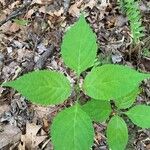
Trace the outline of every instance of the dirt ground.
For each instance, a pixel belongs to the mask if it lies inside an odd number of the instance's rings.
[[[99,46],[97,59],[100,64],[112,63],[123,64],[145,72],[150,72],[150,4],[149,0],[140,0],[139,3],[142,16],[142,22],[145,29],[144,33],[145,35],[142,39],[140,45],[133,46],[128,20],[121,10],[117,1],[113,0],[42,0],[0,0],[0,83],[14,79],[23,74],[34,70],[41,69],[56,70],[65,73],[73,85],[76,81],[75,73],[65,66],[60,55],[60,47],[62,38],[67,28],[71,25],[79,18],[80,12],[83,12],[90,25],[97,36],[97,41]],[[69,101],[67,101],[60,105],[44,107],[32,104],[14,90],[0,87],[0,150],[13,150],[17,149],[22,150],[53,150],[53,149],[49,135],[49,127],[54,117],[59,110],[71,105],[74,95],[71,96]],[[126,150],[150,150],[150,130],[142,129],[135,126],[130,122],[128,123],[129,131],[129,142]],[[108,150],[105,133],[106,125],[105,123],[102,124],[94,123],[95,131],[95,138],[92,150]],[[143,90],[137,98],[136,103],[142,103],[150,105],[150,81],[143,81],[142,86]]]

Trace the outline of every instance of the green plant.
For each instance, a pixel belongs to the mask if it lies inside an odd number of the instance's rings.
[[[13,21],[17,24],[21,26],[25,26],[29,24],[30,21],[29,20],[21,19],[13,19]]]
[[[150,50],[146,48],[144,48],[142,54],[144,57],[150,57]]]
[[[138,2],[135,2],[135,0],[119,0],[120,6],[123,12],[126,14],[130,24],[131,33],[133,40],[133,41],[136,45],[139,41],[140,43],[140,38],[143,37],[144,33],[143,35],[144,27],[142,26],[141,17],[141,16],[139,8]]]
[[[108,124],[107,131],[108,145],[113,150],[123,150],[126,146],[128,139],[128,132],[126,124],[121,116],[126,115],[138,126],[146,128],[150,127],[150,106],[141,105],[135,106],[126,111],[119,111],[122,109],[127,110],[125,109],[132,106],[139,91],[139,85],[142,80],[150,78],[150,74],[140,73],[126,66],[109,64],[103,65],[99,67],[94,66],[97,50],[96,35],[92,31],[82,15],[79,20],[68,30],[64,36],[61,48],[61,53],[65,64],[70,68],[74,70],[77,75],[77,84],[75,89],[77,97],[73,106],[59,112],[52,122],[50,133],[52,142],[54,146],[54,150],[89,150],[93,143],[94,135],[94,129],[91,121],[102,122],[107,120],[107,122],[111,116],[111,118]],[[72,89],[67,78],[63,74],[53,71],[48,71],[44,70],[42,71],[35,71],[24,75],[13,81],[3,83],[2,86],[11,87],[15,89],[32,102],[37,104],[48,105],[61,103],[67,99],[71,93]],[[85,78],[85,79],[81,89],[79,85],[79,80],[82,72],[88,68],[92,68],[92,69]],[[81,105],[82,98],[80,96],[80,92],[81,90],[92,99],[85,104]],[[112,111],[110,101],[113,100],[118,108],[114,107]]]

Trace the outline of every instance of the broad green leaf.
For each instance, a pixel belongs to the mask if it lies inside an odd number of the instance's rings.
[[[134,124],[140,127],[145,128],[150,128],[150,106],[142,105],[138,105],[133,107],[131,109],[125,113],[131,120]]]
[[[95,99],[106,100],[116,100],[126,96],[126,95],[130,93],[139,86],[140,82],[145,79],[149,77],[150,77],[150,74],[148,74],[140,73],[135,70],[131,69],[131,68],[120,65],[106,64],[108,65],[102,65],[104,66],[94,68],[86,77],[83,86],[83,88],[86,94]]]
[[[79,76],[81,72],[85,71],[85,70],[93,65],[96,56],[97,50],[96,35],[95,35],[83,16],[81,16],[77,22],[68,30],[64,36],[61,48],[61,51],[63,59],[66,65],[75,71],[77,74]]]
[[[107,101],[103,101],[92,99],[91,100],[82,106],[82,109],[90,116],[93,121],[100,122],[106,121],[106,118],[107,120],[112,110],[111,109],[110,103]]]
[[[66,77],[62,74],[54,71],[48,71],[44,70],[46,71],[37,71],[26,74],[18,78],[17,80],[4,83],[2,86],[4,86],[11,87],[15,89],[28,99],[32,101],[31,102],[44,105],[53,104],[57,104],[62,102],[68,98],[71,92],[71,89],[70,84]]]
[[[121,98],[116,100],[115,102],[116,106],[120,109],[124,109],[128,108],[132,106],[136,99],[136,98],[140,92],[139,88],[137,88],[134,90],[129,94],[124,97]]]
[[[122,118],[118,116],[114,116],[109,122],[107,128],[106,135],[107,133],[107,141],[110,149],[113,150],[125,150],[128,140],[128,131],[127,126],[125,122]]]
[[[51,132],[52,142],[54,146],[54,150],[90,150],[91,147],[93,143],[94,135],[94,131],[92,123],[92,121],[88,115],[81,109],[79,105],[75,105],[75,106],[68,108],[59,113],[54,119],[53,124],[52,122]]]

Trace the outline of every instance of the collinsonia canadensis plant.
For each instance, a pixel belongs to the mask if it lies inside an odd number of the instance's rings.
[[[76,93],[79,94],[81,90],[86,94],[91,98],[85,105],[81,105],[80,101],[81,101],[80,97],[76,99],[76,101],[72,107],[64,109],[56,115],[50,128],[50,134],[52,142],[54,146],[54,150],[88,150],[93,146],[94,130],[92,123],[93,121],[98,122],[103,122],[107,120],[108,124],[106,133],[108,145],[111,150],[124,150],[127,144],[128,138],[128,131],[127,126],[122,116],[124,115],[128,116],[133,123],[142,128],[150,128],[150,106],[142,105],[132,106],[139,92],[139,86],[142,80],[149,78],[150,74],[141,73],[126,66],[110,64],[94,67],[92,69],[98,48],[95,35],[86,21],[83,14],[78,21],[69,29],[66,32],[64,36],[61,48],[61,53],[65,64],[75,72],[79,80],[81,73],[87,69],[92,68],[91,70],[85,78],[85,79],[81,89],[77,84]],[[1,86],[11,87],[15,89],[32,102],[38,104],[44,105],[59,104],[67,100],[71,93],[72,88],[67,78],[62,74],[56,71],[43,70],[39,71],[35,71],[24,75],[14,81],[6,82]],[[112,110],[110,100],[114,101],[116,105],[116,108]],[[124,111],[121,112],[122,108]]]
[[[144,27],[142,26],[141,17],[141,16],[139,8],[138,1],[132,0],[119,0],[120,5],[124,13],[126,14],[130,24],[131,33],[133,40],[133,41],[136,45],[139,41],[140,43],[140,38],[143,37],[144,33],[143,35]]]

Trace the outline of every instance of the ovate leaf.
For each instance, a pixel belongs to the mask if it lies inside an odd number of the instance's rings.
[[[93,143],[94,135],[94,131],[93,127],[92,122],[89,116],[81,109],[79,105],[74,105],[76,106],[71,107],[60,112],[54,119],[53,124],[52,122],[51,132],[52,142],[54,146],[54,150],[89,150]]]
[[[67,78],[62,74],[57,72],[52,71],[48,71],[44,70],[46,71],[37,71],[26,74],[17,79],[17,80],[4,83],[3,86],[11,87],[15,89],[28,99],[32,101],[31,102],[44,105],[53,104],[57,104],[62,102],[67,99],[71,92],[71,89],[70,84]]]
[[[150,74],[148,74],[140,73],[128,67],[127,67],[120,65],[106,64],[108,65],[102,65],[104,66],[94,68],[86,77],[83,86],[83,88],[86,93],[86,94],[95,99],[107,100],[115,100],[124,97],[138,87],[141,81],[149,77],[150,77]]]
[[[91,67],[94,63],[94,62],[96,55],[97,49],[96,36],[93,32],[89,25],[87,23],[84,17],[85,16],[81,16],[79,20],[68,30],[64,36],[61,48],[61,51],[63,59],[66,65],[75,71],[77,74],[78,75],[89,67]]]
[[[140,127],[145,128],[150,128],[150,106],[142,105],[139,105],[135,106],[125,113],[131,120],[134,124]]]
[[[107,141],[110,149],[113,150],[125,150],[126,144],[127,146],[128,138],[128,130],[125,122],[122,118],[118,116],[114,116],[109,122],[107,128],[106,135],[107,133]]]
[[[115,101],[116,106],[120,109],[124,109],[128,108],[132,106],[136,99],[136,98],[140,92],[139,88],[137,88],[134,90],[129,94],[124,97],[121,98]]]
[[[110,103],[107,101],[103,101],[92,99],[91,100],[82,106],[82,109],[90,116],[93,121],[100,122],[106,121],[106,118],[107,120],[112,110],[111,109]]]

